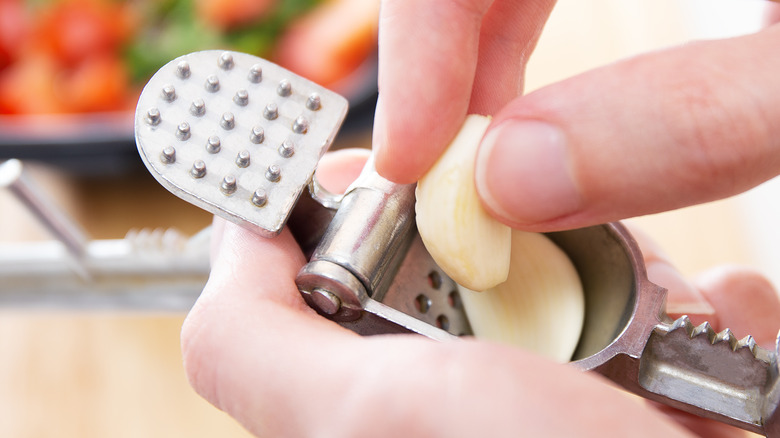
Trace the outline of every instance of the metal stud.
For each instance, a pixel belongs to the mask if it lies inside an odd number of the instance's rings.
[[[161,120],[161,115],[159,109],[155,107],[148,109],[146,116],[146,122],[150,125],[154,126],[159,124]]]
[[[206,149],[209,153],[214,154],[218,153],[221,149],[221,142],[218,136],[210,136],[207,141],[206,148]]]
[[[230,130],[234,128],[235,126],[235,119],[234,115],[230,112],[225,112],[222,117],[220,122],[220,126],[226,130]]]
[[[210,92],[215,92],[219,90],[220,89],[220,85],[218,77],[215,75],[210,75],[206,80],[205,85],[205,89]]]
[[[306,133],[309,127],[309,121],[305,117],[301,115],[296,118],[292,126],[292,129],[295,133],[304,134]]]
[[[177,129],[176,136],[179,140],[185,141],[189,139],[191,135],[191,131],[190,126],[187,122],[183,122],[178,125]]]
[[[261,82],[262,78],[262,68],[260,64],[255,64],[250,68],[248,76],[248,80],[253,83],[257,83]]]
[[[295,146],[291,139],[286,139],[280,146],[278,150],[279,153],[282,157],[287,158],[291,157],[295,151]]]
[[[258,207],[262,207],[266,205],[267,201],[267,194],[265,190],[259,187],[253,194],[251,200],[254,205]]]
[[[264,132],[263,128],[259,126],[255,126],[254,128],[253,126],[250,136],[250,141],[253,143],[257,144],[261,144],[264,140]]]
[[[321,107],[321,100],[320,96],[316,93],[312,93],[308,98],[306,102],[306,106],[309,110],[316,111],[320,109]]]
[[[269,103],[265,108],[263,112],[263,116],[267,119],[269,120],[273,120],[277,118],[278,116],[278,108],[276,104],[274,103]]]
[[[205,103],[202,99],[198,98],[194,100],[193,101],[190,107],[190,113],[195,116],[201,116],[205,114]]]
[[[247,90],[243,89],[239,90],[238,90],[233,98],[234,103],[235,103],[240,106],[246,106],[248,103],[248,94]]]
[[[233,175],[226,175],[223,179],[220,185],[220,188],[222,192],[229,195],[235,192],[237,188],[237,184],[236,179]]]
[[[223,52],[225,53],[222,53],[218,60],[218,66],[224,70],[229,70],[233,68],[234,64],[233,56],[228,52]]]
[[[175,88],[171,85],[167,85],[162,88],[162,98],[168,102],[172,102],[176,99],[176,95]]]
[[[168,164],[173,164],[176,160],[176,153],[175,149],[171,146],[167,146],[161,151],[160,159],[163,163]]]
[[[265,175],[266,179],[267,179],[272,182],[277,182],[280,180],[281,176],[281,169],[278,165],[274,164],[268,167],[266,172]]]
[[[186,61],[182,61],[178,63],[176,72],[177,76],[181,78],[182,79],[186,79],[190,77],[191,73],[190,64]]]
[[[236,164],[238,167],[245,168],[249,166],[250,162],[250,155],[249,151],[245,150],[241,150],[237,155],[236,160]]]
[[[286,79],[284,79],[279,82],[279,84],[277,88],[277,94],[283,97],[286,97],[291,95],[292,89],[290,81]]]
[[[190,172],[192,177],[197,178],[203,178],[206,174],[206,166],[204,161],[200,160],[196,160],[193,164]]]
[[[314,288],[310,296],[316,308],[327,315],[335,315],[341,309],[341,301],[338,296],[331,292],[321,288]]]

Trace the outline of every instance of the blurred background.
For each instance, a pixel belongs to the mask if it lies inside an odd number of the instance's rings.
[[[22,158],[31,174],[53,201],[96,239],[122,239],[129,230],[175,228],[188,237],[210,224],[210,215],[171,196],[146,173],[134,149],[131,114],[143,81],[165,62],[187,52],[209,48],[231,48],[261,55],[346,95],[351,103],[350,118],[336,146],[370,146],[370,127],[375,96],[375,40],[378,0],[140,0],[123,2],[112,0],[0,0],[0,159]],[[249,436],[235,422],[200,399],[187,384],[181,366],[178,335],[185,311],[62,309],[12,304],[0,279],[0,437],[78,437]],[[665,0],[645,1],[605,0],[560,0],[529,65],[527,87],[529,91],[614,60],[696,39],[729,37],[756,31],[761,26],[764,0]],[[685,274],[693,275],[716,264],[735,263],[756,267],[780,285],[780,204],[780,182],[775,179],[747,193],[727,200],[632,220],[655,237]],[[0,247],[52,239],[31,214],[8,192],[0,191]]]

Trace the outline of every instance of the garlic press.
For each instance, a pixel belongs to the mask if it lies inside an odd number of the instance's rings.
[[[185,200],[271,239],[287,225],[309,260],[295,280],[306,302],[322,315],[361,334],[416,333],[442,342],[473,334],[455,283],[437,266],[424,247],[414,225],[414,185],[397,185],[379,176],[370,161],[343,196],[326,192],[313,176],[319,159],[332,143],[347,112],[348,103],[345,98],[261,58],[237,52],[205,51],[185,55],[166,64],[151,79],[140,96],[135,119],[135,134],[140,156],[153,176],[171,192]],[[652,400],[775,438],[780,438],[780,384],[778,362],[780,343],[772,352],[758,346],[750,335],[739,340],[729,329],[716,333],[707,322],[695,327],[686,316],[673,321],[664,312],[666,290],[649,282],[637,244],[621,223],[546,234],[572,260],[584,286],[586,309],[584,328],[570,365],[602,374],[632,392]]]

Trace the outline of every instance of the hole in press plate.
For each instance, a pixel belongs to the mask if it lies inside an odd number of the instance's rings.
[[[442,314],[443,315],[439,315],[436,319],[436,326],[441,329],[447,331],[445,330],[449,330],[450,324],[449,320],[447,316]]]
[[[462,301],[459,292],[456,290],[452,290],[448,295],[448,303],[451,308],[457,309],[461,309],[462,307]]]
[[[415,307],[419,313],[427,313],[430,309],[432,302],[430,298],[424,294],[419,294],[415,299]]]
[[[442,284],[442,278],[440,273],[436,271],[431,271],[428,275],[428,283],[430,287],[437,290],[441,288]]]

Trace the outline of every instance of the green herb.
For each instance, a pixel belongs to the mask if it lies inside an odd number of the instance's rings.
[[[194,0],[173,0],[153,1],[137,2],[145,24],[137,37],[124,51],[124,58],[134,81],[141,82],[146,80],[163,65],[172,59],[194,51],[212,49],[230,49],[253,54],[269,58],[278,39],[290,24],[323,0],[280,0],[264,18],[254,23],[223,33],[211,28],[197,18],[195,13]]]

